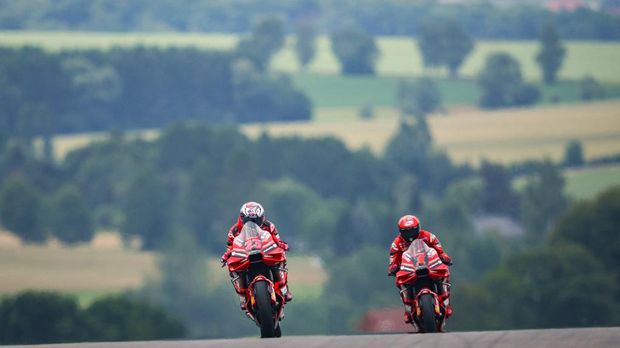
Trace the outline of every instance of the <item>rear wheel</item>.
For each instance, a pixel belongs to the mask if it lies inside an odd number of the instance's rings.
[[[261,338],[276,337],[276,330],[275,326],[274,315],[268,283],[264,281],[260,281],[254,284],[254,288],[256,301],[256,315],[261,332]]]
[[[422,294],[419,300],[419,304],[421,308],[422,316],[421,321],[421,327],[422,331],[428,333],[437,332],[437,326],[435,318],[434,301],[434,297],[430,294]]]

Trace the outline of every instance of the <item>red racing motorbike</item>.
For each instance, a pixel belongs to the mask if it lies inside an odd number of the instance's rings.
[[[280,267],[285,261],[285,252],[273,239],[270,233],[261,229],[255,222],[247,222],[234,240],[231,254],[227,261],[228,270],[235,276],[232,281],[238,293],[245,293],[247,306],[247,314],[260,328],[262,338],[271,337],[281,337],[280,321],[283,317],[285,301],[280,291],[280,284],[273,279],[280,279],[276,273],[281,271]]]
[[[400,268],[396,275],[397,286],[401,289],[400,293],[404,303],[412,318],[412,325],[417,326],[420,332],[434,332],[443,331],[446,315],[444,300],[439,294],[447,294],[449,284],[443,282],[449,275],[449,269],[439,257],[435,249],[430,248],[423,240],[415,239],[408,250],[403,254]]]

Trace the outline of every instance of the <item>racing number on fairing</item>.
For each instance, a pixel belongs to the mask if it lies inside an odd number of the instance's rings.
[[[246,249],[247,250],[254,250],[261,249],[262,245],[263,244],[259,241],[261,240],[254,239],[250,239],[245,241],[244,246]]]
[[[417,266],[421,266],[425,264],[426,263],[426,259],[425,255],[418,255],[417,264]]]

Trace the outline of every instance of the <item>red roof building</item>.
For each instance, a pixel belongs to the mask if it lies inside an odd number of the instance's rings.
[[[548,0],[546,3],[546,7],[551,11],[555,12],[566,11],[571,12],[583,7],[588,7],[588,5],[585,1],[581,0]]]

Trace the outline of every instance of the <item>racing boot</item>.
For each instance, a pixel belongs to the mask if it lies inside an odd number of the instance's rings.
[[[403,286],[399,287],[399,294],[405,308],[404,317],[404,321],[407,325],[408,324],[412,322],[411,311],[412,313],[411,296],[411,290],[407,288],[407,287],[403,285]]]
[[[450,287],[449,278],[446,278],[440,287],[440,291],[439,295],[442,302],[445,309],[446,318],[447,318],[451,317],[452,313],[452,308],[450,302]]]
[[[241,310],[243,311],[247,311],[247,300],[245,295],[239,295],[240,305]]]
[[[277,276],[277,279],[273,279],[280,284],[280,292],[284,299],[286,303],[290,302],[293,298],[293,294],[292,293],[288,287],[288,283],[287,279],[288,271],[286,267],[286,263],[285,263],[280,267],[278,268],[278,272],[276,272]]]
[[[412,322],[412,318],[410,313],[407,311],[405,311],[404,314],[404,323],[409,324]]]
[[[280,290],[282,295],[284,298],[286,303],[290,302],[293,298],[293,294],[289,290],[287,285],[284,285]]]

